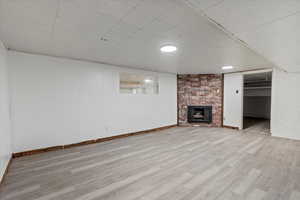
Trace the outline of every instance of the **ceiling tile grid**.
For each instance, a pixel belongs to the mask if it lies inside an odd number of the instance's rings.
[[[194,8],[211,18],[224,27],[230,32],[240,39],[247,43],[251,49],[253,49],[271,61],[277,66],[291,72],[300,72],[300,63],[299,56],[297,55],[300,50],[300,39],[299,35],[300,31],[300,0],[253,0],[249,1],[233,0],[224,0],[210,7],[205,7],[206,0],[187,0]]]
[[[175,73],[221,73],[222,65],[234,65],[236,70],[243,70],[272,67],[270,63],[262,57],[231,38],[212,24],[188,5],[182,0],[58,0],[0,0],[0,38],[6,46],[14,50],[85,60],[156,71]],[[178,52],[171,54],[162,54],[159,49],[164,44],[175,44],[178,48]],[[203,1],[197,1],[206,8],[211,8],[222,3],[221,0]]]

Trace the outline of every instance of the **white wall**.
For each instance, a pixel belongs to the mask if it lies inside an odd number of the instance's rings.
[[[282,72],[284,71],[274,70],[273,76],[272,97],[272,102],[271,125],[271,131],[273,136],[295,139],[300,139],[300,74]]]
[[[156,73],[110,66],[102,64],[91,63],[36,55],[32,55],[9,51],[9,58],[11,93],[12,104],[13,136],[14,152],[18,152],[51,146],[68,144],[93,139],[133,132],[175,124],[177,123],[177,88],[176,75],[171,74],[159,73],[159,95],[141,95],[119,94],[119,71],[143,73],[151,75]]]
[[[10,158],[11,158],[12,149],[11,140],[11,127],[9,109],[9,101],[8,84],[8,80],[7,65],[6,61],[7,53],[6,49],[3,45],[1,41],[0,42],[0,181],[1,181],[6,168]]]

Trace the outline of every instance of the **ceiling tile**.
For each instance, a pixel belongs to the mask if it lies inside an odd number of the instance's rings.
[[[187,1],[190,5],[195,6],[200,9],[203,10],[205,10],[214,6],[215,6],[224,1],[225,0],[184,0]]]
[[[138,5],[139,1],[137,0],[125,0],[127,1],[121,0],[100,0],[102,1],[98,1],[97,10],[98,11],[106,14],[111,15],[120,19],[127,15],[130,12]]]
[[[214,7],[205,11],[206,13],[229,30],[234,33],[241,34],[247,32],[251,32],[260,27],[272,22],[280,19],[296,12],[300,12],[300,0],[253,0],[249,1],[233,0],[226,0]]]
[[[0,16],[1,20],[0,29],[0,36],[3,41],[9,48],[32,52],[34,48],[35,49],[40,49],[45,51],[50,48],[51,40],[51,36],[55,19],[56,13],[58,6],[58,0],[49,1],[47,0],[42,0],[38,1],[34,0],[29,0],[25,1],[19,0],[1,0]]]
[[[300,72],[300,59],[299,55],[300,49],[300,14],[298,14],[275,22],[266,26],[262,27],[254,32],[247,34],[243,35],[243,39],[245,40],[258,51],[265,56],[269,58],[279,66],[289,71],[296,71]]]
[[[2,8],[0,14],[0,36],[7,47],[28,52],[93,61],[156,71],[178,73],[221,73],[220,65],[235,65],[237,70],[261,67],[271,67],[269,62],[257,54],[232,39],[189,6],[182,0],[53,0],[0,0]],[[168,43],[174,44],[179,48],[175,54],[164,54],[160,52],[160,47]],[[101,40],[101,36],[108,40]]]
[[[249,47],[250,47],[264,57],[269,59],[273,63],[279,67],[289,71],[300,71],[300,63],[299,56],[297,55],[300,50],[299,44],[300,24],[300,0],[253,0],[249,1],[231,0],[225,0],[218,4],[205,10],[204,13],[227,29],[230,32],[240,39],[247,43]],[[194,7],[198,7],[195,3]],[[203,10],[199,13],[203,14]]]

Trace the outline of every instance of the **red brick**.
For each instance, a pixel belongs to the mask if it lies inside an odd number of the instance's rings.
[[[203,126],[220,127],[222,124],[222,103],[223,105],[222,98],[222,75],[211,74],[205,75],[196,75],[178,75],[177,88],[178,86],[178,114],[179,124],[185,125],[189,125],[187,121],[187,106],[192,105],[197,105],[206,106],[210,105],[213,106],[213,122],[210,124],[198,124]]]

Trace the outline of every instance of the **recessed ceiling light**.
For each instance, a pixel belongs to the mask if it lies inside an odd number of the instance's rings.
[[[222,69],[225,70],[229,70],[235,68],[232,66],[223,66]]]
[[[153,81],[150,79],[147,79],[143,80],[147,83],[149,83]]]
[[[161,50],[161,52],[167,53],[171,53],[177,51],[177,47],[173,45],[164,45],[166,46],[162,46],[160,50]]]

